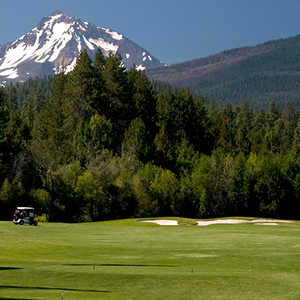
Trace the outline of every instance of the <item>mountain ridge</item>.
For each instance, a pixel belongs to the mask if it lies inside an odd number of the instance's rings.
[[[263,101],[265,104],[270,101],[285,102],[290,101],[300,107],[300,35],[289,38],[269,41],[258,45],[239,48],[224,51],[207,57],[191,60],[161,68],[147,71],[148,76],[152,79],[158,81],[166,82],[180,88],[188,88],[209,98],[237,104],[244,102],[252,103],[256,101],[259,107]]]
[[[70,17],[59,10],[55,10],[50,16],[42,18],[40,22],[29,32],[25,34],[13,41],[0,46],[0,81],[23,81],[32,77],[41,77],[45,75],[56,74],[63,70],[69,72],[74,66],[81,51],[86,49],[92,58],[99,47],[106,57],[110,53],[121,55],[124,66],[128,69],[134,67],[140,70],[161,66],[163,64],[146,50],[124,36],[124,35],[105,27],[102,27],[83,21],[79,18]]]

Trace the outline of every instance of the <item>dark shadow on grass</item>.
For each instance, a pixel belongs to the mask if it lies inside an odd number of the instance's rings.
[[[0,267],[0,271],[13,270],[19,270],[24,268],[14,267]],[[1,297],[0,299],[1,300]]]
[[[53,290],[64,291],[81,292],[85,292],[102,293],[111,293],[108,291],[102,290],[84,289],[63,288],[42,287],[28,286],[10,286],[0,285],[0,289],[15,289],[34,290]]]
[[[64,264],[64,266],[75,266],[81,267],[81,266],[102,267],[158,267],[162,268],[164,267],[168,268],[177,267],[174,265],[158,265],[140,264]]]

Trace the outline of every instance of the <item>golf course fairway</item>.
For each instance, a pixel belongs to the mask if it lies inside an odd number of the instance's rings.
[[[253,223],[237,224],[217,224],[203,227],[194,225],[197,220],[170,218],[179,222],[179,226],[162,226],[151,223],[144,223],[136,219],[79,224],[41,223],[36,227],[15,225],[11,222],[0,222],[0,300],[9,299],[71,299],[181,299],[224,299],[228,300],[239,299],[249,299],[253,300],[264,299],[300,299],[300,222],[269,224],[271,226],[259,226]]]

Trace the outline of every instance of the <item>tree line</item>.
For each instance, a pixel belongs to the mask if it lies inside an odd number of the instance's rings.
[[[162,89],[158,92],[144,74],[133,69],[126,72],[118,56],[109,55],[106,59],[99,50],[93,62],[85,50],[80,56],[73,71],[67,74],[62,73],[44,81],[32,80],[21,86],[12,85],[0,89],[0,219],[11,219],[13,211],[17,205],[32,205],[50,221],[81,222],[130,217],[178,216],[199,218],[237,215],[300,218],[300,113],[289,104],[280,112],[273,103],[267,111],[254,109],[246,105],[234,107],[227,105],[217,107],[204,105],[203,99],[186,90]]]

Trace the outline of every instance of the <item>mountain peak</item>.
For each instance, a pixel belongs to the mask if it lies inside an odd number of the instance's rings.
[[[64,15],[64,13],[60,10],[56,10],[53,12],[52,13],[50,16]]]
[[[22,81],[32,77],[40,77],[52,74],[56,74],[62,71],[69,72],[74,68],[78,56],[86,48],[90,57],[94,58],[95,54],[100,48],[105,57],[112,53],[121,55],[124,66],[128,69],[134,67],[139,70],[143,70],[154,67],[161,66],[161,63],[147,51],[125,37],[121,34],[110,29],[94,25],[76,18],[68,16],[58,9],[49,16],[42,19],[39,24],[30,31],[16,40],[3,46],[0,45],[0,82],[7,80]]]

